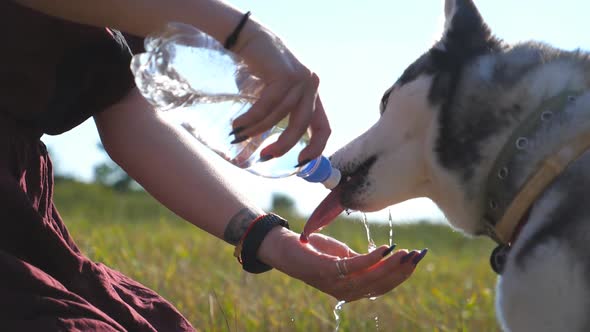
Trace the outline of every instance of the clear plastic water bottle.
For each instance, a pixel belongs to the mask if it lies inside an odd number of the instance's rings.
[[[136,85],[146,99],[167,119],[181,126],[200,142],[231,163],[256,175],[273,178],[287,177],[295,174],[310,182],[320,182],[330,189],[336,186],[340,180],[340,172],[332,167],[327,157],[321,156],[297,168],[299,152],[308,144],[308,137],[304,136],[291,150],[281,157],[262,162],[260,158],[260,151],[275,141],[287,125],[287,118],[264,133],[236,144],[231,144],[234,138],[230,134],[233,120],[248,110],[257,99],[264,85],[260,79],[251,74],[243,61],[237,56],[224,48],[220,43],[210,36],[189,25],[178,23],[170,23],[166,29],[145,39],[145,52],[134,56],[131,63],[131,69],[135,77]]]

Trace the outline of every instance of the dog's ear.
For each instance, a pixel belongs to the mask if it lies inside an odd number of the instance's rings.
[[[449,101],[448,97],[453,94],[453,90],[462,67],[479,56],[495,52],[501,48],[501,41],[495,38],[481,16],[472,0],[445,0],[444,8],[445,16],[445,23],[443,36],[429,52],[431,62],[437,73],[433,82],[429,97],[433,101]]]
[[[490,30],[484,21],[472,0],[445,0],[444,8],[445,14],[445,23],[443,36],[437,46],[441,50],[452,54],[452,56],[466,59],[488,52],[497,46],[497,42],[492,35]]]

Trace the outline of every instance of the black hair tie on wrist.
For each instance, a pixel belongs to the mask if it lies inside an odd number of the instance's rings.
[[[242,17],[240,21],[236,27],[233,31],[227,38],[224,43],[224,47],[229,50],[234,47],[237,42],[239,35],[241,31],[245,25],[251,13],[252,12],[248,11]]]
[[[243,269],[248,272],[258,274],[271,270],[272,267],[258,260],[257,255],[258,250],[265,236],[275,227],[280,226],[289,228],[288,222],[284,219],[274,214],[267,214],[255,223],[247,234],[243,242],[241,253],[241,258]]]

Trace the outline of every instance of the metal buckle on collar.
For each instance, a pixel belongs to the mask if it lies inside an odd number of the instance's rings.
[[[498,245],[492,252],[490,258],[490,263],[493,270],[499,275],[503,273],[508,255],[510,250],[510,245]]]
[[[496,232],[494,224],[489,220],[484,220],[486,228],[484,234],[488,236],[498,244],[492,252],[490,256],[490,264],[493,271],[500,275],[501,275],[504,269],[509,251],[510,251],[510,244],[506,243],[500,238]]]

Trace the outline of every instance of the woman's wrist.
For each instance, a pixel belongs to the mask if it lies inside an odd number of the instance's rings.
[[[258,36],[268,34],[268,31],[259,23],[253,18],[254,12],[252,15],[248,17],[248,19],[243,26],[237,39],[236,40],[234,45],[231,49],[231,51],[241,56],[243,56],[242,52],[250,42]],[[240,22],[236,22],[232,28],[236,28],[239,23]],[[226,38],[230,36],[227,34]],[[226,41],[224,39],[222,42]]]
[[[184,23],[191,24],[215,38],[223,45],[240,24],[240,22],[244,19],[247,12],[237,9],[226,3],[217,1],[210,1],[202,5],[206,10],[199,11],[207,14],[203,16],[199,15],[197,20],[193,19]],[[248,40],[254,37],[262,29],[261,25],[249,14],[242,27],[231,50],[237,53],[241,49],[246,45]],[[194,14],[188,17],[195,17]]]
[[[258,254],[262,243],[272,231],[278,228],[289,228],[289,224],[286,220],[275,214],[269,213],[260,215],[251,221],[243,231],[241,236],[235,247],[234,254],[240,264],[242,264],[244,270],[251,273],[262,273],[271,270],[272,266],[258,259]]]
[[[294,239],[298,241],[298,234],[284,227],[274,227],[266,236],[262,242],[257,253],[258,259],[262,262],[280,270],[283,270],[282,265],[287,257],[288,252],[284,252],[285,244]]]

